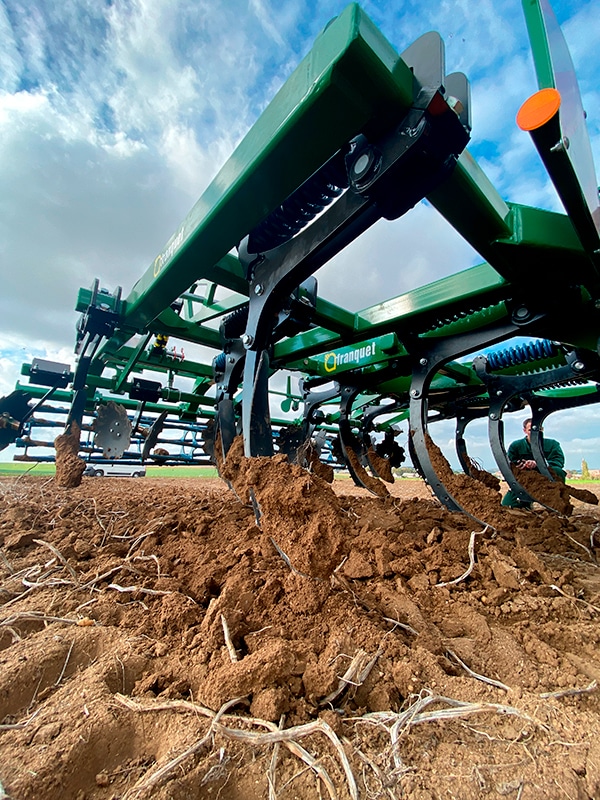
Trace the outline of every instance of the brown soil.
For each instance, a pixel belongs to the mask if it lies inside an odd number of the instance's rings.
[[[347,798],[600,798],[600,654],[600,574],[595,558],[600,511],[576,500],[569,519],[546,511],[499,510],[498,492],[493,507],[498,530],[484,532],[470,517],[446,512],[421,481],[398,480],[383,499],[338,478],[333,486],[279,458],[248,461],[234,451],[227,459],[228,477],[240,499],[219,480],[83,478],[81,485],[69,490],[43,478],[0,479],[0,795],[17,800],[107,800],[217,798],[228,800]],[[252,498],[261,516],[257,528]]]
[[[54,442],[56,454],[56,471],[55,480],[57,485],[63,488],[74,488],[80,485],[85,467],[85,462],[78,456],[80,444],[80,428],[76,423],[72,423],[69,431],[59,435]]]
[[[346,449],[346,455],[351,466],[355,474],[369,492],[381,498],[386,498],[389,494],[388,490],[378,477],[370,476],[360,462],[358,457],[351,447]]]
[[[448,462],[438,446],[427,435],[426,442],[429,455],[436,472],[452,496],[466,512],[484,523],[496,528],[510,530],[514,529],[514,521],[509,510],[501,506],[502,493],[499,492],[500,482],[498,478],[472,464],[470,475],[453,472]],[[550,480],[536,471],[519,469],[515,467],[513,471],[519,482],[535,501],[561,515],[568,516],[574,512],[572,497],[587,504],[598,505],[598,498],[588,490],[571,487],[559,481]]]
[[[315,448],[308,442],[303,456],[308,469],[328,483],[332,483],[334,479],[334,470],[331,465],[323,463],[320,459]],[[298,459],[297,459],[297,463],[304,463]]]
[[[367,454],[368,461],[373,470],[376,475],[388,483],[394,483],[394,478],[389,460],[381,456],[375,451],[374,447],[370,447]]]

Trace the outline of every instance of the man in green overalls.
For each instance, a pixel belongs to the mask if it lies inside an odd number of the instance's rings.
[[[509,447],[507,455],[510,463],[520,469],[531,470],[537,470],[537,466],[533,456],[530,442],[532,419],[528,418],[523,422],[524,438],[513,441]],[[558,478],[564,482],[566,478],[564,467],[565,459],[563,451],[558,441],[543,437],[543,452],[548,465]],[[519,500],[510,489],[502,499],[502,505],[515,508],[531,508],[531,504]]]

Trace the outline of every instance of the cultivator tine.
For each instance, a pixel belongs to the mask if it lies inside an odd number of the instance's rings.
[[[257,527],[260,528],[261,524],[262,512],[255,493],[253,487],[250,487],[249,491],[249,495],[254,514]]]
[[[526,504],[530,504],[535,500],[520,483],[513,471],[506,452],[504,441],[504,423],[498,412],[494,411],[490,411],[488,433],[493,456],[504,479],[519,502]]]
[[[248,351],[245,362],[244,373],[244,385],[245,389],[242,400],[242,427],[244,438],[246,456],[273,456],[273,437],[271,428],[269,403],[268,382],[270,376],[269,367],[269,358],[265,349],[261,351]]]
[[[70,433],[74,423],[81,429],[82,422],[88,398],[88,390],[86,384],[88,374],[92,359],[92,355],[80,355],[75,372],[73,380],[73,393],[71,405],[65,424],[65,432]]]
[[[366,447],[365,458],[374,476],[390,483],[394,483],[392,468],[399,467],[404,460],[404,450],[394,440],[400,434],[401,430],[389,429],[384,432],[384,439],[380,446],[375,447],[369,440],[370,431],[374,429],[376,417],[403,410],[406,404],[404,400],[391,403],[377,406],[365,413],[362,422],[362,429]]]
[[[242,378],[246,356],[246,352],[241,339],[248,317],[248,305],[245,304],[223,318],[219,330],[223,351],[213,359],[212,368],[214,382],[216,386],[215,406],[216,412],[212,437],[211,455],[219,474],[223,477],[223,465],[239,429],[235,397]],[[231,482],[227,481],[228,485],[232,488]]]
[[[539,417],[539,413],[532,409],[532,420],[530,438],[530,443],[533,457],[536,463],[538,471],[548,479],[552,481],[556,481],[556,477],[549,467],[544,456],[543,441],[543,429]]]
[[[216,432],[215,443],[218,442],[220,449],[220,459],[225,460],[236,436],[238,428],[237,419],[234,402],[229,398],[223,398],[217,403],[216,428]]]
[[[94,358],[99,348],[103,338],[108,338],[113,332],[119,320],[121,290],[119,286],[112,296],[100,289],[98,279],[95,278],[88,303],[78,322],[76,350],[79,356],[73,379],[73,397],[71,406],[65,426],[65,433],[71,433],[74,424],[81,430],[84,415],[89,396],[88,387],[88,375]]]
[[[489,415],[489,435],[492,451],[497,464],[506,482],[519,500],[530,504],[534,499],[551,510],[555,510],[526,491],[515,475],[505,450],[502,415],[504,410],[510,402],[519,397],[531,397],[531,392],[567,381],[578,380],[597,373],[598,356],[590,354],[584,357],[573,349],[565,355],[566,364],[539,372],[508,375],[494,374],[490,370],[487,356],[477,356],[472,365],[486,387],[490,398]],[[540,425],[536,424],[536,463],[540,472],[550,479],[554,480],[544,459]],[[536,414],[536,420],[541,412],[535,410],[535,405],[531,412]]]
[[[476,329],[459,333],[448,339],[412,341],[410,347],[413,352],[413,365],[410,392],[410,427],[409,440],[411,456],[420,474],[427,482],[437,497],[449,510],[467,513],[444,483],[444,476],[440,475],[433,464],[430,452],[427,426],[429,411],[429,392],[432,381],[440,369],[450,362],[477,347],[488,345],[505,338],[518,327],[513,314]]]
[[[142,418],[146,405],[146,401],[141,401],[138,405],[132,421],[132,436],[140,432],[140,427]]]
[[[458,417],[457,416],[455,434],[455,448],[459,462],[465,474],[470,474],[471,463],[467,451],[466,441],[464,437],[464,433],[467,425],[473,418],[470,416],[462,415]]]
[[[410,396],[410,416],[409,451],[416,468],[443,505],[451,511],[462,512],[466,513],[444,484],[433,465],[428,446],[426,428],[428,409],[426,396],[423,389],[425,375],[416,378],[414,374]]]
[[[483,408],[463,409],[456,418],[455,441],[455,446],[458,459],[462,468],[467,475],[471,475],[472,461],[468,454],[466,442],[464,435],[465,430],[468,424],[474,420],[488,416],[488,411],[487,406]]]
[[[291,463],[296,463],[306,468],[310,468],[312,455],[310,451],[313,436],[318,425],[324,421],[325,415],[320,406],[338,397],[341,391],[340,387],[336,384],[328,389],[319,391],[311,385],[300,379],[299,390],[303,398],[303,416],[301,425],[291,427],[283,431],[279,439],[279,451],[285,453]]]
[[[533,455],[540,472],[552,480],[556,480],[556,476],[552,474],[546,463],[543,453],[543,426],[546,419],[550,414],[560,410],[568,410],[600,402],[600,386],[581,386],[574,388],[560,388],[556,390],[557,394],[553,396],[551,392],[538,391],[525,394],[524,398],[528,403],[531,409],[532,415],[531,437],[530,442]]]
[[[71,432],[74,424],[81,428],[88,398],[88,393],[86,389],[82,388],[74,392],[70,410],[66,420],[65,431],[67,433]]]
[[[245,349],[240,338],[247,321],[248,310],[246,306],[238,310],[224,319],[220,328],[220,333],[224,349],[213,361],[213,377],[217,388],[216,395],[216,415],[214,433],[214,442],[219,451],[214,453],[217,466],[225,460],[235,438],[239,434],[239,429],[236,409],[235,396],[242,377],[246,355]]]
[[[356,485],[366,489],[377,496],[385,496],[389,493],[379,478],[369,476],[365,468],[368,463],[367,456],[367,447],[352,431],[351,415],[353,402],[360,392],[357,388],[346,386],[342,388],[339,418],[339,436],[343,457],[349,472]]]

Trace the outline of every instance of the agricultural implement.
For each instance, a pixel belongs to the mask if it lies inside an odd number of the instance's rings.
[[[463,510],[432,464],[428,430],[438,419],[455,420],[458,459],[467,475],[473,470],[463,434],[471,420],[488,418],[491,448],[503,476],[521,501],[531,500],[508,463],[503,434],[504,415],[529,405],[533,419],[532,449],[540,472],[554,480],[543,455],[543,422],[550,413],[598,401],[600,310],[600,205],[585,116],[565,41],[547,0],[522,0],[540,89],[524,102],[517,119],[524,135],[530,135],[564,206],[564,214],[504,201],[467,149],[471,130],[469,82],[462,73],[446,73],[443,40],[430,31],[399,55],[357,5],[351,5],[326,28],[128,296],[99,286],[80,290],[76,308],[80,312],[75,367],[38,360],[21,368],[28,380],[0,402],[0,447],[16,442],[32,460],[47,442],[36,437],[39,429],[57,427],[83,431],[80,452],[91,462],[105,457],[164,463],[223,463],[235,438],[242,434],[247,458],[281,453],[309,469],[316,458],[348,469],[356,482],[380,495],[405,456],[396,438],[403,422],[409,426],[409,456],[442,503],[453,511]],[[425,198],[484,259],[483,263],[355,313],[321,298],[315,273],[377,221],[399,219]]]

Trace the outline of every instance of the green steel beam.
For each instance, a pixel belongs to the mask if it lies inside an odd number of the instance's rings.
[[[433,318],[437,313],[451,313],[453,303],[472,303],[476,306],[497,302],[498,295],[507,294],[510,288],[506,281],[488,264],[484,263],[447,277],[360,311],[353,315],[353,324],[350,328],[350,315],[347,311],[343,336],[331,329],[315,328],[277,344],[274,349],[274,362],[282,366],[290,360],[298,361],[326,351],[361,341],[367,336],[377,336],[395,331],[401,338],[401,330],[414,327],[419,317]]]
[[[508,219],[510,211],[509,207],[496,190],[487,176],[468,151],[466,149],[460,156],[455,168],[443,184],[428,195],[428,199],[432,204],[450,223],[483,257],[487,258],[484,251],[490,243],[499,238],[510,236],[512,232]]]
[[[187,358],[182,361],[176,361],[168,356],[155,357],[148,355],[138,358],[136,365],[139,371],[146,369],[161,373],[176,372],[178,376],[191,378],[212,379],[212,366],[199,362],[193,361]],[[123,362],[128,362],[135,349],[128,347],[123,347],[115,354],[108,357],[105,363],[106,367],[120,369]]]
[[[399,342],[396,334],[391,333],[378,337],[374,337],[368,340],[335,350],[330,351],[308,359],[303,359],[298,362],[292,362],[286,365],[287,369],[304,371],[310,375],[317,375],[334,379],[337,375],[352,370],[362,370],[366,367],[384,362],[388,362],[393,358],[407,355],[407,351]]]
[[[317,297],[316,306],[316,312],[314,316],[314,324],[340,334],[350,334],[353,332],[355,323],[355,314],[322,298]]]
[[[491,303],[490,298],[497,296],[502,289],[506,293],[508,288],[504,279],[488,264],[484,263],[431,283],[394,298],[358,312],[356,329],[364,336],[367,330],[376,333],[391,330],[398,330],[401,325],[413,324],[419,316],[451,313],[453,303],[459,301],[463,303],[472,301],[484,305]]]
[[[590,271],[591,264],[567,215],[531,207],[504,202],[469,154],[462,153],[456,168],[443,185],[429,195],[428,199],[434,206],[474,249],[501,275],[516,286],[528,288],[541,281],[547,283],[549,277],[563,284],[571,283],[574,272],[587,282],[595,283],[594,273]]]
[[[153,413],[159,413],[167,411],[174,416],[186,417],[188,402],[196,402],[200,399],[207,401],[207,407],[200,410],[199,415],[204,419],[209,419],[215,417],[214,398],[199,398],[188,393],[180,393],[176,390],[166,390],[163,399],[168,402],[153,403],[149,402],[145,404],[145,411]],[[91,405],[105,403],[113,401],[130,410],[138,410],[140,401],[124,397],[108,397],[96,391],[87,402]],[[33,399],[40,399],[46,394],[47,388],[17,382],[15,389],[29,393]],[[52,401],[70,404],[74,395],[71,390],[56,390],[52,397]],[[278,426],[286,426],[291,424],[291,420],[277,417],[273,417],[272,422]],[[181,405],[175,405],[173,401],[178,400],[181,395]],[[49,409],[46,413],[53,413]]]
[[[18,382],[15,389],[24,391],[28,393],[35,399],[41,399],[46,393],[47,389],[40,387]],[[175,415],[179,414],[177,406],[160,403],[149,403],[145,404],[145,411],[159,413],[166,411]],[[61,402],[70,404],[74,394],[69,390],[57,390],[52,397],[52,401]],[[137,410],[139,407],[139,401],[130,399],[126,397],[118,397],[118,404],[129,410]],[[103,395],[97,391],[88,401],[90,404],[105,403],[115,399]],[[202,416],[210,418],[214,416],[215,412],[213,406],[202,410]],[[46,413],[53,413],[49,411]]]
[[[236,294],[230,296],[215,304],[211,305],[205,305],[191,314],[184,316],[185,321],[194,324],[201,324],[216,319],[220,318],[234,311],[248,303],[247,298]]]
[[[225,286],[231,277],[231,267],[219,270],[218,265],[244,236],[346,143],[360,132],[388,126],[406,112],[413,100],[413,79],[411,71],[366,15],[356,4],[352,4],[323,31],[312,48],[240,144],[145,274],[134,287],[125,302],[125,325],[141,330],[154,320],[162,310],[198,280],[207,279]],[[237,273],[238,285],[229,287],[243,293],[243,276]]]

